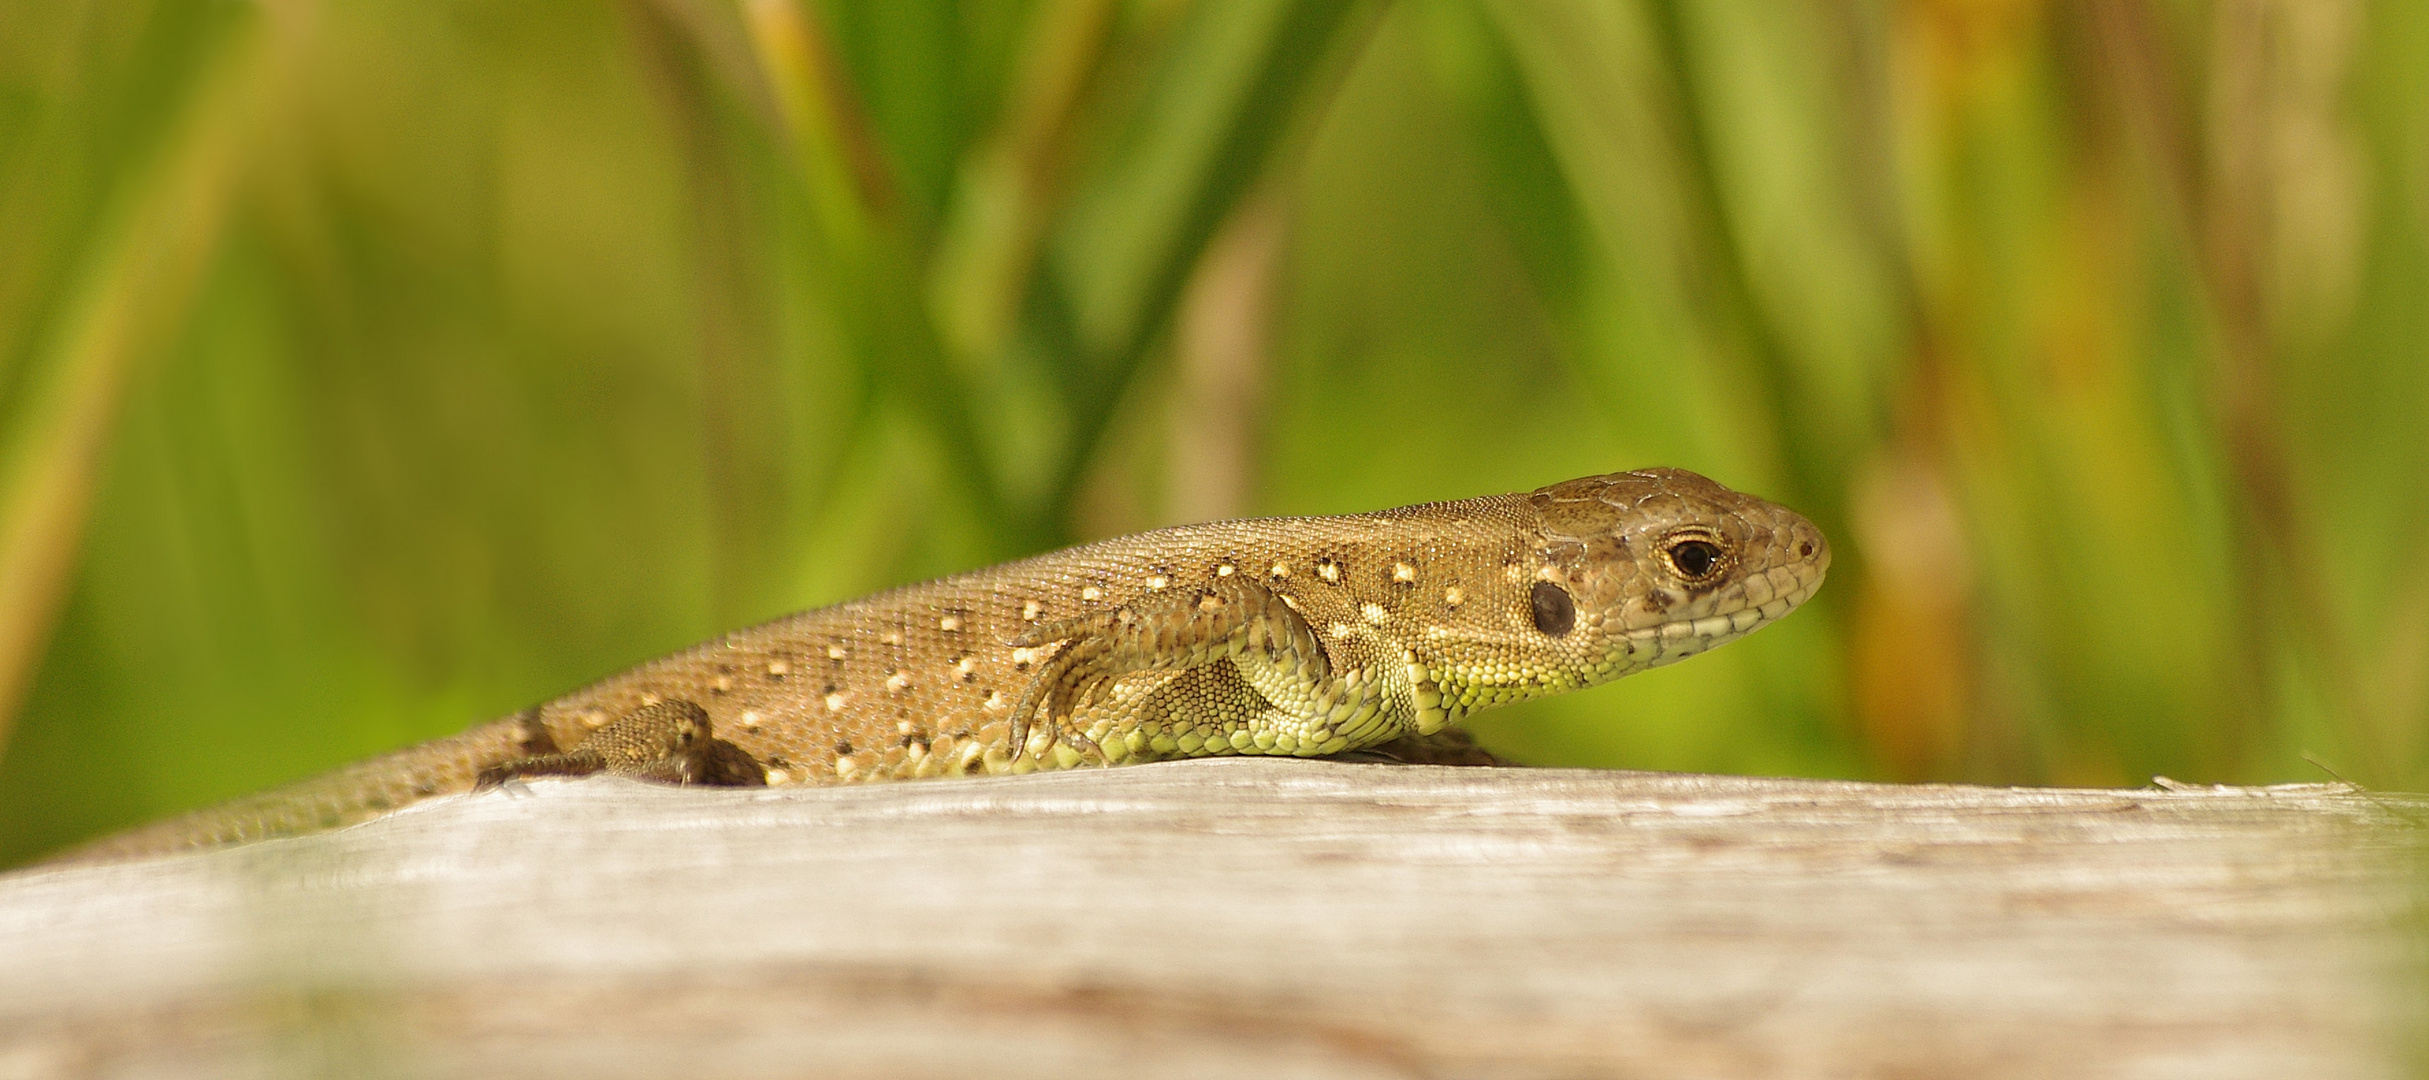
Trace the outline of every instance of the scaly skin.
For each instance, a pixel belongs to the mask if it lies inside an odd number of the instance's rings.
[[[733,785],[821,783],[1027,771],[1227,754],[1331,755],[1390,744],[1420,758],[1464,716],[1495,705],[1587,687],[1709,650],[1783,616],[1819,588],[1831,557],[1824,537],[1800,515],[1681,470],[1655,469],[1578,479],[1532,492],[1334,517],[1261,519],[1182,526],[1090,544],[785,617],[640,666],[520,714],[284,788],[105,839],[75,854],[99,859],[196,848],[346,825],[426,797],[526,776],[605,772],[667,782]]]

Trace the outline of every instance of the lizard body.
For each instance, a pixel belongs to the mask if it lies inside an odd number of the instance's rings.
[[[1823,535],[1796,513],[1684,471],[1659,469],[1582,478],[1531,492],[1341,516],[1241,520],[1175,527],[1075,547],[786,617],[639,666],[518,714],[289,786],[110,837],[75,854],[117,858],[311,831],[360,821],[430,796],[532,775],[606,772],[668,782],[732,785],[818,783],[1027,771],[1224,754],[1328,755],[1443,734],[1463,716],[1490,706],[1596,684],[1714,648],[1785,614],[1819,588],[1830,559]]]

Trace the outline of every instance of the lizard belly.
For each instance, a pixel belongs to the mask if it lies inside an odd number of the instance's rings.
[[[1256,755],[1317,756],[1374,746],[1402,734],[1385,697],[1364,674],[1314,685],[1277,678],[1259,679],[1248,673],[1274,668],[1258,659],[1237,657],[1156,679],[1122,679],[1110,689],[1106,700],[1076,711],[1071,724],[1095,754],[1058,742],[1062,764],[1121,764],[1174,758],[1239,754]]]

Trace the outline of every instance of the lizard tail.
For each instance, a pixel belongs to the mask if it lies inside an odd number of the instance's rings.
[[[444,738],[406,748],[282,787],[187,813],[105,837],[52,857],[52,863],[106,862],[202,850],[249,841],[323,831],[361,822],[429,797],[472,790],[481,772],[495,765],[557,749],[533,709]]]

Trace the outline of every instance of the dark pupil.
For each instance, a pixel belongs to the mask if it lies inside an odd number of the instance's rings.
[[[1565,590],[1549,582],[1539,581],[1533,586],[1531,596],[1534,624],[1539,631],[1548,636],[1561,637],[1574,627],[1576,612],[1572,598]]]
[[[1699,578],[1709,573],[1719,560],[1720,553],[1714,545],[1708,542],[1697,540],[1682,543],[1671,549],[1670,553],[1673,564],[1684,577]]]

